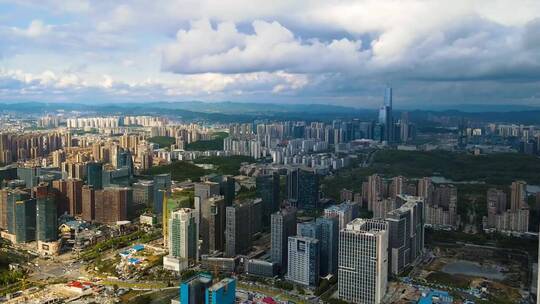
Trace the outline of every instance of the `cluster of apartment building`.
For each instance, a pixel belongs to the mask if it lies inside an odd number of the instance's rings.
[[[484,228],[487,230],[493,230],[502,232],[521,233],[529,232],[529,224],[530,212],[527,200],[528,195],[526,190],[527,184],[523,181],[514,181],[510,187],[510,191],[506,191],[502,189],[492,188],[488,189],[486,196],[487,200],[487,217],[484,218]]]

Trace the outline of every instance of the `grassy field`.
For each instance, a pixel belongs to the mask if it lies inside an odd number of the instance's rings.
[[[167,173],[170,173],[173,180],[178,181],[183,181],[189,179],[193,181],[198,181],[202,176],[213,173],[229,175],[237,175],[240,167],[243,162],[254,162],[254,158],[243,156],[231,156],[227,157],[206,157],[195,160],[194,163],[199,164],[211,164],[215,166],[215,169],[209,170],[204,169],[190,162],[182,161],[175,161],[170,164],[161,166],[153,167],[145,173],[151,175],[155,175]]]
[[[185,191],[178,192],[174,192],[169,199],[167,203],[168,209],[169,211],[173,211],[178,209],[181,208],[193,208],[194,196],[194,191],[192,190],[183,190]]]
[[[251,157],[243,156],[239,156],[219,157],[215,156],[213,157],[206,157],[197,159],[193,162],[200,164],[213,164],[216,168],[214,173],[218,173],[228,175],[238,175],[241,164],[245,162],[249,163],[253,163],[255,160]]]
[[[451,243],[460,242],[478,245],[495,246],[503,249],[518,250],[528,252],[533,257],[537,257],[538,243],[536,240],[515,238],[501,234],[470,234],[462,232],[426,229],[425,234],[425,240],[426,244],[445,243]]]
[[[81,253],[81,257],[84,261],[88,261],[93,260],[99,257],[102,252],[112,249],[116,249],[120,248],[136,243],[136,242],[145,243],[158,238],[162,233],[155,231],[151,233],[147,233],[143,231],[136,231],[136,232],[118,237],[106,240],[102,242],[96,244],[86,249]]]
[[[13,263],[17,263],[21,264],[26,262],[29,259],[25,256],[7,248],[7,241],[3,240],[0,240],[0,287],[6,287],[19,281],[25,275],[20,271],[9,271],[9,264]]]
[[[169,164],[150,168],[147,173],[151,175],[157,175],[166,173],[170,173],[172,180],[179,181],[183,181],[189,179],[194,181],[199,179],[202,176],[207,174],[212,173],[212,171],[204,169],[193,164],[189,162],[183,161],[176,161]]]
[[[148,142],[154,143],[158,145],[159,145],[160,148],[167,148],[169,147],[176,142],[175,138],[166,136],[156,136],[148,139]]]
[[[505,153],[475,156],[468,154],[443,151],[433,151],[429,152],[413,151],[384,150],[377,153],[371,169],[376,172],[390,176],[402,175],[412,177],[419,177],[435,175],[440,175],[455,181],[479,181],[496,185],[508,185],[513,181],[519,179],[524,180],[531,184],[540,184],[540,176],[536,173],[540,171],[540,161],[538,157],[514,153]]]
[[[537,157],[520,154],[498,154],[475,156],[467,154],[438,151],[425,152],[417,151],[382,150],[377,152],[370,167],[366,168],[351,168],[338,171],[335,175],[324,178],[322,182],[322,189],[327,197],[339,199],[339,191],[344,188],[359,192],[363,181],[367,180],[368,176],[375,173],[388,177],[392,177],[400,175],[412,178],[439,175],[454,181],[473,181],[484,182],[486,185],[460,185],[460,191],[468,192],[480,199],[488,186],[509,186],[514,180],[524,180],[530,184],[540,184],[540,159]]]

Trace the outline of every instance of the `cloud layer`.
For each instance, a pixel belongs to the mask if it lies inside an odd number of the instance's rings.
[[[0,0],[0,77],[0,99],[19,100],[105,101],[186,100],[193,99],[292,102],[319,102],[374,107],[380,101],[381,89],[389,82],[395,87],[397,105],[408,107],[429,103],[507,103],[540,104],[540,2],[536,0],[458,0],[442,2],[435,0],[373,0],[255,1],[233,0],[224,5],[218,0],[92,1],[87,0],[63,1]]]

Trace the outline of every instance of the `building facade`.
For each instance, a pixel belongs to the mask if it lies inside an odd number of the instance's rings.
[[[314,238],[298,236],[292,236],[288,238],[288,265],[286,279],[298,284],[315,287],[318,286],[319,279],[320,259],[320,244],[318,240]]]
[[[356,219],[348,224],[346,228],[340,231],[338,269],[338,294],[339,298],[349,302],[371,304],[380,304],[387,290],[388,276],[388,223],[382,220]]]
[[[281,271],[285,271],[287,269],[288,253],[288,237],[296,235],[296,208],[290,206],[289,208],[283,209],[271,215],[271,260],[279,265]]]
[[[168,248],[169,252],[168,256],[164,258],[164,267],[172,270],[179,271],[186,269],[191,265],[199,261],[198,236],[199,235],[198,228],[199,228],[198,215],[194,209],[182,208],[182,209],[172,212],[168,221]]]

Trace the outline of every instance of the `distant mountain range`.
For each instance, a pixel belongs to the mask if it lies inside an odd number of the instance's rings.
[[[421,108],[417,107],[411,107],[412,109],[428,111],[443,111],[456,110],[462,112],[505,112],[528,111],[540,111],[540,106],[522,105],[516,105],[504,104],[500,105],[494,104],[458,104],[454,105],[430,105],[422,106]]]
[[[99,104],[65,103],[17,102],[0,103],[0,111],[9,111],[33,114],[50,113],[60,111],[78,111],[99,114],[134,115],[153,114],[162,115],[194,121],[237,122],[268,119],[273,120],[309,120],[330,121],[336,119],[348,119],[357,118],[363,120],[377,120],[377,109],[361,109],[342,106],[318,104],[281,104],[259,103],[223,102],[209,102],[191,101],[189,102],[168,102]],[[411,119],[418,121],[426,121],[431,116],[443,116],[482,122],[501,122],[531,124],[540,124],[540,107],[528,106],[498,105],[456,105],[454,109],[444,109],[436,110],[429,108],[409,111]],[[395,110],[394,117],[399,118],[401,110]]]

